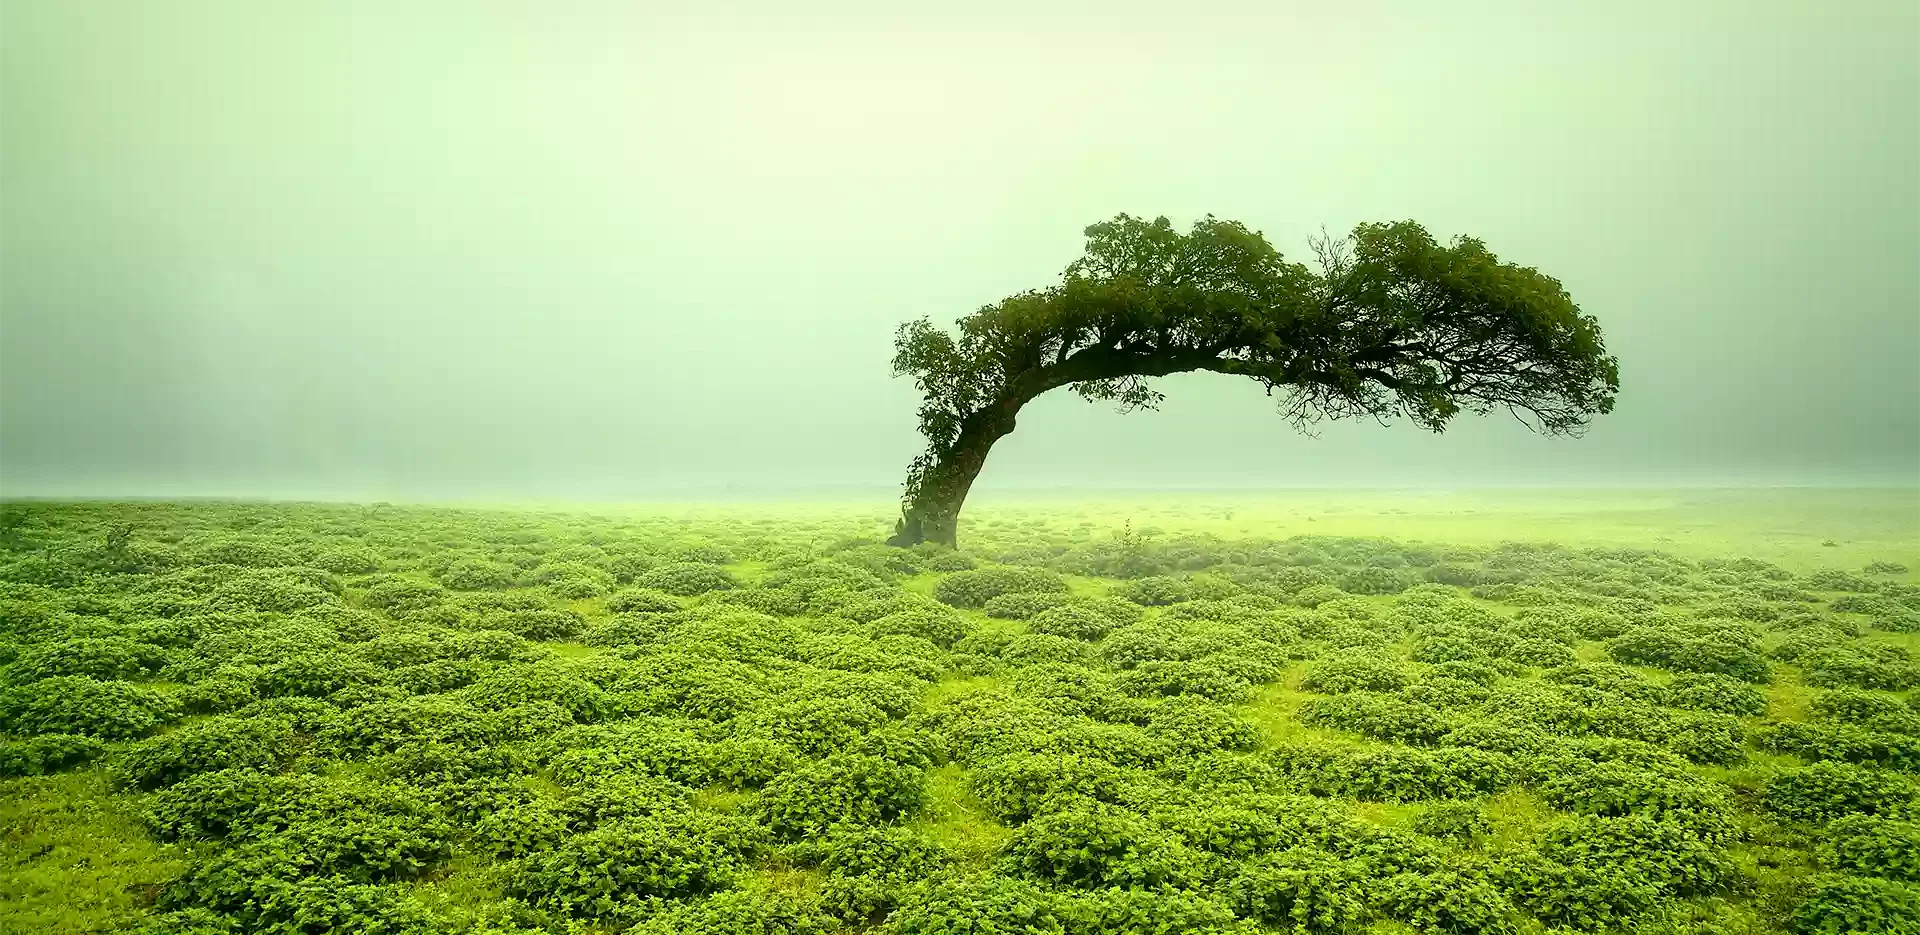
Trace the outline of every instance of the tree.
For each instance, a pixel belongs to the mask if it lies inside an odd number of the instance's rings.
[[[1237,222],[1206,217],[1181,234],[1164,217],[1149,221],[1124,215],[1086,227],[1086,254],[1067,267],[1058,285],[1014,295],[960,319],[954,335],[923,318],[900,326],[893,372],[913,377],[924,398],[918,416],[929,448],[910,464],[901,517],[890,543],[955,542],[959,511],[993,444],[1014,430],[1021,406],[1057,386],[1129,410],[1154,407],[1162,398],[1148,380],[1177,372],[1208,371],[1251,378],[1279,397],[1279,412],[1301,429],[1330,418],[1399,416],[1437,433],[1458,413],[1506,409],[1538,432],[1578,435],[1594,414],[1610,412],[1618,385],[1617,362],[1607,354],[1596,321],[1581,312],[1558,281],[1532,268],[1502,262],[1477,239],[1463,236],[1443,245],[1414,221],[1360,224],[1346,238],[1323,236],[1314,243],[1318,271],[1285,259],[1258,233]]]

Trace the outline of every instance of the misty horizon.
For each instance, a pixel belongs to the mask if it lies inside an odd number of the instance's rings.
[[[188,3],[97,11],[58,4],[8,4],[0,21],[0,494],[11,496],[333,496],[364,499],[629,498],[687,489],[897,488],[918,450],[913,386],[888,374],[895,326],[926,314],[942,325],[1007,295],[1050,284],[1079,252],[1082,227],[1117,214],[1238,218],[1297,260],[1320,229],[1408,217],[1560,279],[1621,361],[1619,404],[1581,439],[1537,437],[1504,415],[1461,419],[1438,437],[1409,424],[1331,423],[1299,435],[1250,381],[1194,373],[1159,379],[1163,409],[1124,415],[1055,391],[1029,405],[980,478],[979,489],[1562,485],[1908,485],[1920,479],[1920,66],[1910,51],[1920,20],[1909,4],[1621,5],[1542,16],[1494,4],[1441,15],[1411,4],[1389,14],[1228,4],[1190,8],[1174,19],[1118,7],[1097,22],[1038,7],[950,16],[845,8],[811,15],[418,5]]]

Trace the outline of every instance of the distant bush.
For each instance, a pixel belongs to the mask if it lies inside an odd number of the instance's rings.
[[[1365,692],[1356,692],[1332,697],[1311,699],[1299,709],[1298,716],[1302,723],[1351,731],[1379,740],[1413,744],[1432,744],[1448,733],[1453,726],[1438,709],[1394,696]]]
[[[718,590],[727,590],[737,586],[737,582],[723,569],[711,564],[692,562],[677,562],[654,567],[633,578],[634,585],[682,597],[690,597]]]
[[[1711,673],[1683,673],[1675,677],[1659,695],[1661,703],[1671,707],[1744,716],[1756,716],[1766,713],[1767,705],[1766,696],[1742,680]]]
[[[1035,568],[1004,566],[954,572],[947,575],[935,586],[934,597],[940,601],[953,607],[972,608],[981,607],[994,598],[1013,593],[1066,593],[1068,589],[1065,580],[1053,572]]]
[[[1349,651],[1329,655],[1315,662],[1308,670],[1301,684],[1303,690],[1331,694],[1360,691],[1391,692],[1405,687],[1411,679],[1395,659],[1370,651]]]
[[[1330,935],[1358,929],[1370,915],[1363,879],[1338,857],[1316,848],[1296,847],[1271,854],[1247,865],[1225,888],[1236,913],[1284,931]]]
[[[1413,831],[1428,836],[1465,842],[1481,838],[1491,833],[1492,825],[1483,808],[1476,800],[1447,800],[1433,803],[1416,815],[1412,824]]]
[[[995,596],[981,605],[988,616],[1003,619],[1028,619],[1041,612],[1059,606],[1069,599],[1066,594],[1059,592],[1012,592]]]

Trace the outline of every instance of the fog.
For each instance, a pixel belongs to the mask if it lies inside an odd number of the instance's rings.
[[[10,2],[0,6],[0,491],[10,495],[221,495],[380,498],[626,498],[892,488],[918,449],[912,386],[888,375],[894,326],[924,314],[946,322],[1010,293],[1049,284],[1079,252],[1082,227],[1115,214],[1236,217],[1296,256],[1320,229],[1409,217],[1555,275],[1602,326],[1622,368],[1619,406],[1580,439],[1538,437],[1506,416],[1462,420],[1438,437],[1408,425],[1332,424],[1312,438],[1292,431],[1253,382],[1205,374],[1164,379],[1161,411],[1123,415],[1060,391],[1033,404],[989,464],[979,488],[1913,483],[1920,479],[1920,8],[1910,3],[1747,3],[965,4],[923,15],[911,3],[819,6],[624,3]]]

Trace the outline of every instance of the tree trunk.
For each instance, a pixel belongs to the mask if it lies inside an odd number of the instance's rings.
[[[1014,415],[1023,400],[1011,400],[979,413],[964,425],[951,449],[938,455],[903,508],[902,515],[888,544],[903,547],[930,541],[952,548],[957,548],[957,523],[962,506],[971,486],[983,467],[991,446],[1014,429]]]

